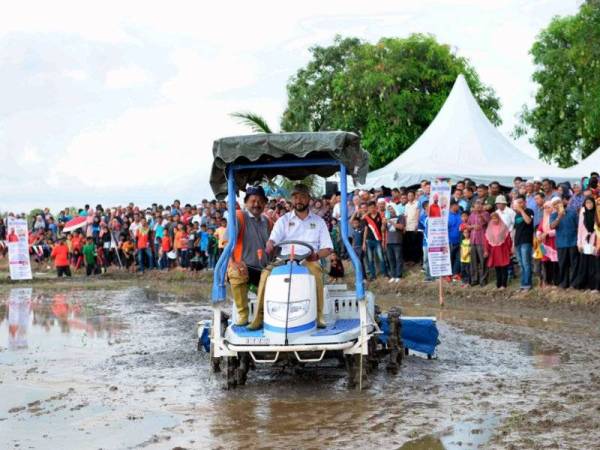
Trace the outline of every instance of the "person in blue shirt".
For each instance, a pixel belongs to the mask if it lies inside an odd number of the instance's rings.
[[[433,278],[431,276],[428,261],[428,243],[427,239],[428,229],[428,221],[429,201],[424,201],[422,205],[422,209],[419,218],[418,227],[418,231],[423,234],[423,242],[422,246],[423,256],[423,268],[425,272],[425,282],[433,281]]]
[[[460,226],[462,222],[459,203],[453,198],[450,204],[450,210],[448,216],[448,235],[453,276],[460,275],[460,247],[461,235]]]
[[[579,263],[579,252],[577,246],[578,220],[578,213],[572,209],[568,208],[570,197],[569,193],[564,193],[561,199],[552,201],[555,210],[550,217],[550,228],[556,230],[556,246],[558,254],[559,276],[559,287],[564,288],[575,287],[575,282],[578,275]]]
[[[209,234],[207,230],[207,224],[201,224],[200,229],[198,243],[199,241],[199,248],[203,264],[207,267],[208,261]]]

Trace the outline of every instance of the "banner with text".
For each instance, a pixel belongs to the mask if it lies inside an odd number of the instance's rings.
[[[448,233],[448,218],[451,194],[451,190],[449,180],[441,179],[436,179],[431,184],[431,189],[429,199],[429,212],[427,232],[428,254],[428,261],[431,277],[437,277],[452,275]]]
[[[29,250],[29,239],[26,219],[17,219],[12,217],[8,217],[7,222],[7,233],[6,240],[8,248],[10,278],[13,280],[28,280],[32,279]]]

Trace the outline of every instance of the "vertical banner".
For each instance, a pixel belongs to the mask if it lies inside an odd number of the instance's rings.
[[[32,279],[29,250],[29,239],[26,219],[17,219],[13,217],[8,217],[7,222],[7,236],[6,238],[8,249],[10,276],[12,280],[28,280]]]
[[[451,191],[449,180],[445,179],[436,179],[431,184],[431,188],[429,200],[429,212],[427,232],[428,254],[428,258],[430,273],[432,277],[439,277],[452,275],[448,234],[448,219]]]

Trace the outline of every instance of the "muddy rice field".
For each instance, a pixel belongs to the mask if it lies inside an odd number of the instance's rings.
[[[400,373],[394,376],[382,369],[371,378],[371,387],[361,392],[347,388],[345,371],[332,365],[294,370],[261,366],[249,374],[247,385],[232,391],[223,390],[221,377],[210,372],[207,353],[197,351],[196,322],[211,317],[208,300],[199,295],[178,295],[144,286],[118,286],[89,290],[74,286],[48,290],[34,284],[30,292],[3,287],[0,291],[0,448],[66,449],[343,448],[460,449],[477,448],[600,448],[600,325],[598,305],[573,305],[568,301],[553,303],[496,297],[481,292],[455,298],[449,293],[444,309],[437,306],[436,296],[389,292],[378,297],[383,310],[399,304],[404,314],[437,316],[441,343],[433,360],[413,353],[404,359]]]

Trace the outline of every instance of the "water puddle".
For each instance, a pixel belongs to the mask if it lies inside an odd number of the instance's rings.
[[[32,288],[11,289],[7,298],[0,298],[0,364],[15,362],[23,352],[31,354],[42,353],[46,355],[86,349],[106,348],[124,326],[119,320],[110,317],[98,307],[76,295],[61,293],[50,295],[34,293]]]
[[[407,442],[399,448],[403,450],[439,450],[476,449],[483,448],[492,436],[494,431],[500,423],[500,417],[496,415],[487,415],[487,416],[469,419],[461,422],[456,423],[441,433],[426,436]]]

